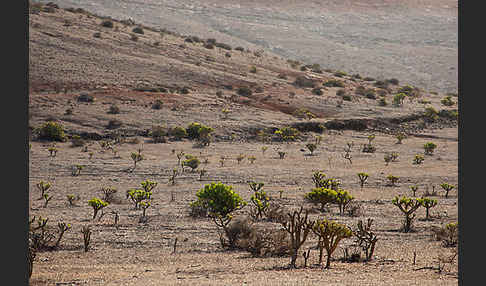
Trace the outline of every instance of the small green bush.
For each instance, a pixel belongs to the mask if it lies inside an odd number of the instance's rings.
[[[433,155],[433,153],[435,149],[438,146],[434,143],[432,142],[428,142],[424,144],[424,151],[425,155]]]
[[[339,80],[329,79],[331,80],[329,80],[322,84],[327,87],[343,87],[345,86],[343,82]]]
[[[337,195],[337,191],[327,188],[322,188],[315,188],[310,192],[305,194],[304,198],[308,201],[316,205],[320,205],[320,211],[324,212],[325,211],[325,207],[327,204],[335,202]]]
[[[445,105],[446,106],[451,106],[455,104],[455,103],[451,98],[451,96],[447,96],[442,99],[441,100],[441,104]]]
[[[59,123],[52,121],[48,121],[41,125],[38,129],[38,135],[39,139],[49,140],[50,141],[58,141],[63,142],[66,140],[66,136],[64,132],[63,126]]]
[[[290,127],[284,127],[275,131],[274,134],[278,136],[278,138],[282,141],[292,141],[296,140],[300,133],[299,132],[296,128]]]
[[[212,218],[215,224],[223,229],[227,237],[230,237],[229,231],[227,226],[231,221],[233,217],[233,213],[247,205],[247,204],[233,189],[231,185],[226,185],[220,182],[216,183],[206,184],[206,185],[196,193],[197,199],[195,202],[191,203],[193,208],[195,204],[198,208],[206,210],[208,215]],[[224,245],[223,239],[221,239],[221,244]]]

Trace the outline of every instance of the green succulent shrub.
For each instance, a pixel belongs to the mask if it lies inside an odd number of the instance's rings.
[[[325,206],[330,203],[334,203],[336,200],[337,195],[337,191],[327,188],[321,187],[319,188],[315,188],[310,191],[312,192],[309,192],[304,195],[304,199],[316,205],[320,205],[320,211],[324,212],[325,210]]]
[[[403,105],[404,99],[405,99],[407,95],[404,93],[398,93],[394,95],[393,100],[393,106],[398,107]]]
[[[275,131],[274,134],[277,135],[280,141],[292,141],[296,140],[299,135],[300,135],[299,131],[295,128],[291,127],[284,127]]]
[[[133,172],[136,169],[137,163],[143,160],[144,159],[143,155],[139,152],[138,153],[136,152],[132,152],[131,154],[131,158],[134,164],[134,166],[132,170]]]
[[[36,184],[36,186],[40,192],[41,194],[39,199],[42,199],[51,186],[51,183],[49,182],[45,182],[41,180],[40,182]]]
[[[429,213],[429,209],[434,207],[437,205],[437,201],[438,200],[425,197],[426,198],[423,198],[419,199],[420,204],[425,208],[426,208],[426,218],[424,219],[429,220],[430,218]]]
[[[181,163],[183,164],[181,165],[190,167],[192,172],[194,172],[196,168],[200,165],[200,160],[198,158],[191,155],[186,155],[186,160]]]
[[[250,189],[253,191],[253,195],[251,196],[250,200],[252,203],[253,207],[251,212],[250,213],[252,217],[256,220],[261,220],[266,213],[270,205],[269,200],[270,202],[270,199],[267,195],[265,191],[262,189],[264,185],[264,183],[249,182]]]
[[[435,149],[438,146],[434,143],[432,142],[428,142],[424,144],[424,151],[425,155],[433,155],[433,153]]]
[[[95,219],[99,211],[100,210],[107,206],[108,206],[109,203],[102,200],[98,198],[95,197],[88,201],[88,205],[92,207],[93,209],[93,220]]]
[[[329,80],[328,80],[324,83],[323,84],[324,86],[329,87],[345,87],[344,83],[340,80],[331,79]]]
[[[413,87],[409,85],[408,85],[400,87],[397,91],[397,93],[402,93],[406,95],[407,96],[416,97],[420,95],[420,90],[417,88]]]
[[[39,139],[41,139],[51,141],[56,141],[63,142],[66,140],[66,136],[64,132],[63,126],[59,123],[52,121],[48,121],[43,124],[37,129]]]
[[[197,122],[192,122],[186,129],[187,134],[190,139],[194,139],[199,140],[204,144],[202,145],[209,145],[211,134],[214,130],[213,128],[209,127]]]
[[[389,180],[389,185],[392,186],[396,186],[396,184],[399,180],[399,177],[395,176],[390,174],[390,175],[387,176],[388,182]]]
[[[312,229],[315,234],[319,237],[318,247],[320,251],[320,257],[319,264],[323,263],[322,262],[322,253],[324,248],[327,253],[327,257],[325,269],[330,269],[331,256],[337,248],[341,240],[346,238],[350,238],[354,232],[345,225],[326,219],[319,220],[318,219],[314,221]]]
[[[427,121],[434,121],[438,119],[439,115],[438,116],[438,111],[434,108],[430,106],[429,106],[424,109],[424,115]]]
[[[404,232],[410,232],[412,229],[413,219],[414,221],[415,216],[414,212],[422,205],[420,199],[409,198],[405,196],[401,197],[401,198],[397,196],[392,200],[392,204],[398,207],[405,217],[402,230]]]
[[[155,181],[147,180],[141,182],[141,185],[145,192],[152,192],[152,190],[159,184]]]
[[[445,196],[447,198],[450,191],[455,188],[455,186],[448,183],[442,183],[440,186],[443,188],[446,193]]]
[[[424,159],[424,156],[421,154],[417,154],[414,156],[413,163],[414,164],[418,165],[423,163]]]
[[[341,216],[343,214],[346,208],[346,206],[355,198],[351,195],[350,195],[348,191],[342,189],[338,189],[340,190],[336,191],[336,196],[333,202],[334,203],[338,205]]]
[[[153,192],[148,191],[148,192],[142,189],[131,189],[127,191],[127,198],[130,198],[131,200],[134,204],[134,209],[140,209],[140,203],[143,201],[147,201],[151,199],[152,193]]]
[[[441,99],[441,104],[447,106],[452,106],[456,103],[452,100],[451,96],[447,96]]]
[[[196,204],[205,209],[216,225],[222,228],[227,236],[228,232],[227,226],[231,221],[233,217],[233,213],[247,205],[247,202],[242,199],[233,189],[232,185],[226,185],[220,182],[216,183],[207,184],[196,193],[197,199]],[[234,242],[230,241],[229,244],[234,246]],[[221,240],[222,245],[224,245],[222,238]]]

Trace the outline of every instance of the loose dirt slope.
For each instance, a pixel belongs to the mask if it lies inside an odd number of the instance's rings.
[[[377,81],[366,81],[349,75],[337,76],[331,71],[319,73],[306,71],[277,56],[245,47],[243,51],[204,47],[204,43],[189,42],[176,34],[144,27],[144,34],[133,34],[134,25],[113,20],[114,28],[102,27],[103,19],[84,11],[57,9],[44,6],[30,13],[29,50],[29,124],[33,133],[29,160],[30,216],[48,217],[53,228],[60,219],[73,225],[65,235],[58,250],[37,252],[31,285],[231,285],[235,284],[272,285],[457,285],[457,259],[437,274],[438,258],[451,255],[455,248],[444,248],[434,237],[432,229],[457,220],[457,193],[455,189],[446,199],[438,186],[444,182],[457,185],[457,121],[441,116],[431,121],[424,113],[425,105],[440,110],[454,110],[456,106],[446,107],[439,102],[445,95],[420,90],[420,96],[406,99],[400,108],[391,105],[394,94],[403,86],[390,84],[385,89],[377,88]],[[274,203],[291,210],[303,205],[311,211],[310,218],[328,217],[354,228],[359,219],[372,218],[379,238],[373,261],[366,263],[346,263],[341,261],[344,247],[351,247],[352,239],[345,240],[334,254],[331,269],[325,271],[317,264],[317,250],[311,250],[310,267],[304,268],[301,253],[295,270],[286,269],[290,257],[255,258],[245,251],[229,251],[221,248],[217,228],[209,218],[190,218],[188,204],[195,199],[195,193],[207,183],[217,181],[229,184],[247,201],[251,195],[247,182],[251,180],[263,182]],[[338,179],[363,207],[361,216],[340,215],[334,206],[322,214],[302,198],[313,186],[311,175],[316,169]],[[414,233],[400,233],[402,216],[390,200],[397,195],[411,196],[411,185],[419,185],[418,197],[435,187],[438,206],[431,210],[432,220],[424,220],[425,209],[418,210]],[[211,144],[201,149],[188,139],[153,144],[147,134],[153,125],[184,126],[196,121],[215,128]],[[58,154],[52,158],[47,150],[54,143],[36,140],[35,129],[47,120],[53,120],[62,124],[69,139],[74,135],[81,135],[87,147],[73,147],[70,140],[56,143]],[[141,214],[125,196],[125,190],[137,187],[146,179],[157,181],[152,207],[147,210],[148,222],[138,222]],[[177,152],[182,151],[208,161],[199,167],[207,171],[201,179],[197,172],[185,172],[178,176],[175,185],[167,183],[173,168],[177,168]],[[107,207],[101,220],[91,220],[92,210],[86,202],[93,197],[102,197],[101,187],[117,187],[116,200]],[[303,132],[297,141],[288,143],[278,142],[271,134],[267,143],[259,142],[258,131],[270,132],[284,126],[296,126]],[[423,153],[423,144],[431,140],[439,147],[420,165],[412,165],[414,154]],[[52,199],[46,208],[35,185],[42,180],[52,182]],[[322,95],[314,95],[311,88],[302,88],[293,84],[298,75],[313,79],[322,90]],[[318,124],[326,126],[321,143],[311,157],[304,144],[314,141]],[[378,101],[355,93],[359,86],[382,94],[389,105],[380,106]],[[84,253],[81,230],[84,225],[92,228],[92,250]],[[100,142],[110,140],[125,135],[125,143],[114,144],[116,152],[102,148]],[[132,173],[130,153],[141,149],[144,158]],[[364,153],[360,150],[370,134],[374,134],[375,153]],[[306,120],[293,116],[298,109],[310,110],[317,118]],[[352,164],[343,158],[343,148],[352,141]],[[363,171],[371,176],[362,190],[356,174]],[[66,197],[69,193],[81,196],[77,206],[69,206]],[[398,161],[385,165],[384,154],[398,152]],[[342,80],[344,88],[322,86],[329,79]],[[400,176],[398,186],[387,186],[387,174]],[[235,158],[240,154],[256,156],[255,164],[245,159],[239,164]],[[260,221],[258,227],[279,230],[280,224]],[[78,102],[78,96],[85,93],[94,96],[95,102]],[[80,175],[73,176],[70,169],[78,163],[85,166]],[[248,96],[237,95],[238,87],[248,87],[254,92]],[[409,135],[398,145],[394,135],[399,130]],[[301,250],[315,247],[318,240],[312,236]],[[120,114],[108,114],[111,105],[119,106]],[[115,227],[111,211],[118,212],[120,220]],[[156,99],[163,103],[161,109],[151,108]],[[114,119],[121,125],[113,129],[107,128]],[[249,207],[238,212],[237,217],[248,215]],[[276,150],[286,151],[285,159],[279,159]],[[178,242],[175,255],[172,247],[176,237]],[[336,93],[349,95],[349,102]],[[221,156],[226,158],[224,166],[219,165]],[[222,109],[229,109],[229,115],[223,114]],[[263,155],[262,146],[270,147]]]

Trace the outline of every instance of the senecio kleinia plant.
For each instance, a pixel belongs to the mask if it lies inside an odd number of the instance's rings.
[[[330,268],[331,254],[336,250],[339,243],[342,239],[352,237],[352,231],[346,226],[342,224],[329,220],[325,219],[321,220],[317,219],[319,220],[314,221],[312,229],[315,234],[319,237],[319,244],[318,244],[321,254],[323,249],[326,249],[327,254],[326,269]],[[322,255],[319,256],[322,258]]]
[[[414,220],[415,216],[414,212],[422,205],[420,199],[413,198],[409,198],[404,196],[400,198],[397,196],[392,200],[392,204],[398,207],[403,214],[404,214],[405,218],[403,226],[403,231],[406,232],[410,232],[412,228],[413,218]]]
[[[107,206],[108,206],[109,203],[102,200],[98,198],[95,197],[88,201],[88,205],[92,207],[94,212],[93,215],[93,219],[95,219],[97,215],[98,211]]]
[[[233,213],[247,205],[247,202],[242,199],[239,194],[235,193],[231,185],[226,185],[220,182],[216,183],[213,182],[206,185],[196,193],[197,201],[191,203],[192,205],[196,204],[206,210],[209,215],[217,226],[222,228],[229,239],[228,230],[228,225],[231,221],[233,217]],[[224,245],[222,238],[221,240],[222,245]]]
[[[150,200],[152,195],[152,192],[148,192],[144,190],[140,189],[131,189],[127,191],[127,198],[130,198],[134,204],[134,208],[137,209],[141,208],[140,207],[140,203],[145,200]]]
[[[438,146],[434,143],[432,142],[428,142],[424,144],[424,151],[425,155],[433,155],[433,153],[435,149]]]

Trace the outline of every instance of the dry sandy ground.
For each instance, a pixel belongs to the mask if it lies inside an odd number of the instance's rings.
[[[411,165],[413,156],[421,151],[425,138],[407,138],[402,145],[395,144],[395,138],[377,134],[375,142],[378,151],[371,155],[354,150],[352,165],[341,157],[341,147],[350,139],[358,144],[366,142],[366,134],[347,131],[336,135],[327,135],[313,157],[302,151],[303,143],[272,144],[263,156],[260,143],[215,143],[203,149],[194,149],[191,142],[176,142],[164,144],[144,143],[142,152],[146,157],[132,174],[126,172],[132,165],[129,154],[141,146],[128,144],[117,147],[120,158],[107,151],[103,153],[96,143],[88,148],[94,153],[92,160],[78,148],[70,147],[70,143],[58,143],[59,152],[56,157],[50,157],[45,144],[33,141],[30,159],[31,215],[49,217],[53,223],[59,220],[72,223],[73,229],[66,233],[60,250],[51,252],[39,252],[35,262],[31,285],[53,285],[57,282],[71,282],[75,285],[168,285],[176,284],[231,285],[245,283],[252,285],[296,285],[322,283],[337,285],[457,285],[457,263],[449,265],[441,275],[430,269],[414,270],[423,267],[436,267],[438,255],[450,255],[452,249],[443,248],[433,237],[432,228],[457,220],[457,194],[454,190],[446,200],[438,185],[445,181],[456,184],[457,180],[457,140],[435,139],[439,149],[420,166]],[[359,219],[373,218],[375,222],[374,228],[379,237],[374,260],[368,263],[345,263],[334,261],[329,271],[314,265],[307,269],[283,270],[290,258],[252,258],[249,253],[237,251],[224,251],[220,247],[217,229],[210,220],[190,218],[188,203],[195,199],[195,192],[209,182],[218,181],[232,185],[247,201],[251,194],[246,182],[252,180],[264,182],[266,191],[285,207],[294,208],[302,204],[312,209],[303,199],[303,194],[312,188],[311,174],[312,170],[323,170],[328,176],[340,179],[344,187],[364,205],[364,214],[359,217],[340,216],[337,209],[333,207],[329,213],[312,212],[311,218],[323,217],[332,218],[354,228]],[[417,195],[423,194],[426,187],[436,186],[438,206],[432,210],[433,221],[423,221],[424,209],[418,210],[414,233],[399,233],[402,215],[390,202],[395,195],[411,195],[409,187],[415,183],[420,187]],[[154,206],[148,210],[149,223],[138,223],[140,211],[133,210],[133,205],[124,199],[124,191],[136,186],[146,178],[159,183],[154,193]],[[186,173],[179,177],[175,186],[168,185],[169,171],[177,165],[177,157],[170,152],[173,148],[208,159],[207,174],[200,181],[197,173]],[[110,205],[102,220],[91,221],[92,210],[85,202],[95,196],[102,197],[100,190],[102,186],[113,186],[119,190],[121,203]],[[53,199],[45,209],[34,184],[41,180],[53,181]],[[93,249],[85,254],[82,249],[81,228],[89,224],[93,230],[92,239]],[[386,166],[382,156],[389,151],[399,152],[399,161]],[[239,153],[254,154],[258,158],[253,165],[244,160],[239,165],[235,158]],[[361,191],[356,174],[359,170],[370,173],[369,181]],[[388,173],[400,176],[398,187],[385,186]],[[455,138],[456,129],[445,129],[433,133],[439,137]],[[80,194],[79,206],[69,207],[66,194]],[[81,164],[86,166],[78,177],[71,176],[70,166]],[[120,215],[119,227],[115,228],[109,210],[117,210]],[[277,146],[289,153],[284,160],[279,159],[273,150]],[[177,254],[171,254],[174,238],[179,240]],[[311,253],[310,264],[317,263],[317,253],[314,249]],[[313,236],[303,248],[313,247],[317,241]],[[220,167],[219,158],[222,154],[228,158],[224,167]],[[343,256],[339,249],[333,256],[337,259]],[[414,251],[417,253],[416,265],[412,264]],[[352,244],[352,239],[347,239],[341,246]],[[283,199],[278,199],[280,189],[284,190]],[[278,228],[278,224],[266,223],[269,227]],[[171,192],[175,193],[175,201],[171,202]],[[297,264],[302,267],[303,261],[301,256]],[[243,209],[239,215],[244,215],[248,210]]]
[[[101,147],[96,140],[87,142],[88,152],[82,152],[82,147],[72,147],[70,142],[57,143],[58,154],[50,158],[48,149],[53,143],[32,140],[29,159],[30,215],[48,217],[52,227],[61,219],[74,227],[65,234],[59,250],[37,252],[31,285],[308,285],[456,285],[458,273],[457,259],[440,273],[430,268],[437,267],[438,256],[450,256],[455,249],[442,247],[434,238],[432,228],[458,220],[457,190],[446,199],[438,184],[445,182],[457,185],[458,176],[457,123],[446,121],[425,125],[421,118],[398,124],[378,124],[382,118],[397,118],[421,113],[425,107],[416,100],[406,100],[403,107],[378,106],[377,101],[353,94],[358,84],[373,88],[373,82],[354,81],[348,76],[342,78],[352,99],[339,104],[338,88],[326,88],[321,96],[313,95],[309,89],[298,88],[291,84],[297,75],[313,76],[320,83],[334,77],[331,71],[318,74],[293,70],[285,60],[267,53],[259,57],[251,51],[242,53],[232,50],[230,59],[222,49],[207,50],[200,44],[185,43],[183,38],[146,29],[137,42],[130,41],[131,28],[116,21],[117,31],[100,27],[102,20],[92,15],[58,10],[54,13],[30,14],[29,125],[33,128],[50,119],[60,121],[69,136],[81,134],[107,138],[117,131],[126,131],[130,139],[138,137],[139,143],[116,145],[117,156]],[[289,257],[254,258],[244,251],[230,251],[221,249],[217,227],[210,220],[190,218],[188,204],[195,199],[195,193],[207,183],[218,181],[232,185],[245,200],[250,199],[249,180],[262,181],[275,202],[293,210],[302,205],[311,210],[311,218],[328,217],[354,228],[359,219],[372,218],[379,238],[373,261],[366,263],[346,263],[338,261],[343,255],[341,248],[337,250],[329,271],[317,265],[317,250],[311,250],[310,267],[304,268],[302,256],[297,260],[298,269],[288,270]],[[276,142],[264,144],[254,139],[255,130],[305,122],[292,116],[292,111],[302,107],[313,110],[319,117],[311,121],[326,123],[334,119],[359,119],[368,122],[368,128],[362,131],[346,130],[328,130],[323,134],[323,141],[312,157],[304,145],[314,140],[315,133],[304,133],[302,139],[288,144]],[[363,204],[364,213],[360,217],[340,216],[336,206],[321,214],[302,198],[312,187],[311,173],[322,169],[328,176],[340,179],[344,188]],[[144,134],[155,124],[185,127],[195,120],[214,127],[214,142],[204,148],[197,148],[188,140],[154,144]],[[414,233],[400,233],[402,215],[390,200],[397,195],[411,195],[410,185],[419,185],[418,197],[435,186],[438,204],[431,212],[433,220],[424,221],[425,209],[418,210]],[[125,191],[138,186],[145,179],[157,181],[153,207],[147,210],[148,223],[139,223],[140,212],[125,198]],[[201,180],[197,173],[186,172],[176,178],[176,186],[168,185],[169,173],[178,163],[172,150],[185,152],[209,161],[201,166],[208,172]],[[94,196],[101,197],[100,189],[107,186],[117,187],[119,201],[108,206],[102,219],[91,220],[92,210],[86,202]],[[40,180],[51,181],[53,198],[45,209],[35,186]],[[423,165],[412,165],[413,155],[423,152],[423,144],[431,140],[438,145],[433,156],[426,156]],[[137,86],[174,88],[178,85],[191,87],[190,93],[133,91]],[[80,229],[88,224],[92,229],[92,249],[85,254]],[[422,99],[430,100],[430,105],[439,110],[447,108],[439,104],[444,95],[422,91]],[[264,88],[247,98],[235,96],[235,89],[242,85]],[[126,172],[133,165],[129,154],[140,148],[145,157],[133,172]],[[361,152],[361,147],[373,132],[377,152],[370,154]],[[352,165],[341,157],[347,142],[354,142]],[[76,98],[82,91],[95,95],[95,103],[77,103]],[[409,132],[409,138],[396,145],[393,133],[397,128]],[[398,152],[399,160],[386,166],[383,158],[386,152]],[[356,174],[363,171],[371,175],[364,188],[360,189]],[[235,157],[241,154],[257,156],[254,165],[245,160],[238,165]],[[69,193],[81,196],[77,206],[69,206],[66,197]],[[400,176],[397,187],[386,186],[388,174]],[[115,130],[106,129],[107,123],[113,119],[121,120],[122,126]],[[77,163],[85,166],[79,176],[72,176],[71,169]],[[110,209],[120,213],[118,228],[114,226]],[[163,101],[163,109],[154,111],[151,106],[157,98]],[[107,114],[112,103],[120,107],[120,114]],[[280,229],[279,224],[266,222],[258,225],[271,229]],[[315,246],[316,238],[311,236],[302,249]],[[389,103],[398,87],[392,86],[386,96]],[[221,108],[229,108],[231,112],[227,119],[222,118]],[[279,159],[275,149],[287,151],[285,159]],[[178,241],[177,253],[171,254],[175,237]],[[222,168],[218,161],[223,154],[227,159]],[[341,247],[350,246],[352,239],[342,241]],[[241,217],[249,213],[247,207],[236,215]],[[257,67],[257,74],[248,72],[252,64]],[[233,85],[234,91],[224,89],[223,85]],[[279,73],[288,74],[287,79],[278,78]],[[264,155],[260,149],[264,145],[269,147]],[[64,114],[69,107],[74,111],[71,115]],[[93,38],[95,32],[101,32],[101,38]],[[283,197],[279,199],[279,190],[284,190]]]

